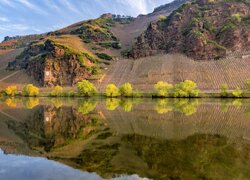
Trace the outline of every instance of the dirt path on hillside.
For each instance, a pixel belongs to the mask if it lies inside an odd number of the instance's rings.
[[[0,82],[1,82],[8,79],[9,78],[10,78],[19,73],[21,72],[19,71],[17,71],[13,73],[1,79],[0,78]]]

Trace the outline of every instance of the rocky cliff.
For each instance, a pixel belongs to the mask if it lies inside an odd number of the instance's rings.
[[[47,39],[46,41],[32,44],[18,57],[15,62],[9,64],[9,68],[17,68],[26,69],[27,73],[36,79],[42,86],[67,85],[74,85],[79,81],[90,77],[97,68],[96,64],[97,60],[90,54],[82,52],[83,53],[78,53],[69,47],[55,42],[51,40]]]
[[[131,57],[138,58],[153,55],[160,53],[181,53],[198,60],[202,59],[203,60],[218,59],[226,56],[226,55],[236,51],[242,51],[250,48],[250,6],[248,2],[244,0],[239,1],[233,0],[200,0],[186,3],[167,17],[160,17],[158,21],[152,22],[144,33],[138,37],[134,46],[130,53]]]

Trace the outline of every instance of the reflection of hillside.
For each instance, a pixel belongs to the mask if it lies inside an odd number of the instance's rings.
[[[34,99],[20,102],[29,109],[20,108],[19,100],[16,107],[2,108],[3,112],[10,116],[10,118],[0,113],[0,117],[4,117],[0,121],[0,147],[10,153],[17,153],[35,155],[46,157],[85,171],[96,172],[106,179],[118,174],[137,174],[143,177],[162,179],[169,179],[174,178],[185,179],[192,178],[215,179],[214,173],[221,179],[236,178],[240,176],[244,179],[250,179],[249,171],[250,161],[249,156],[250,120],[246,113],[249,109],[249,105],[244,102],[238,103],[228,102],[222,103],[205,101],[199,103],[195,100],[161,100],[153,101],[149,100],[139,103],[132,100],[110,100],[97,102],[90,99],[76,100],[70,103],[65,103],[61,100],[57,102],[44,102],[41,98],[40,105],[36,105],[38,100]],[[163,109],[159,114],[158,109]]]
[[[246,106],[236,107],[229,104],[227,112],[221,110],[221,103],[215,103],[203,102],[200,106],[194,105],[197,109],[196,112],[190,115],[184,114],[176,108],[172,108],[171,103],[172,102],[156,104],[150,102],[146,104],[140,104],[134,105],[133,110],[129,113],[119,108],[113,111],[108,111],[103,104],[99,104],[97,110],[103,113],[110,128],[120,134],[138,134],[153,137],[160,137],[166,139],[182,139],[196,133],[220,134],[232,138],[241,138],[250,139],[250,120],[244,113],[246,110]],[[153,110],[156,106],[159,110],[160,105],[164,111],[168,112],[160,114]],[[185,108],[191,111],[195,110],[191,108]],[[184,106],[180,106],[181,109]]]

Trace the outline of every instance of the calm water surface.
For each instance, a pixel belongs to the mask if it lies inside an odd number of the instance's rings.
[[[194,179],[250,179],[250,100],[229,100],[211,99],[207,100],[195,99],[161,99],[157,100],[117,99],[78,99],[56,98],[52,99],[40,98],[30,98],[16,99],[11,98],[0,100],[0,179],[22,180],[45,179],[88,179],[92,180],[107,179]]]

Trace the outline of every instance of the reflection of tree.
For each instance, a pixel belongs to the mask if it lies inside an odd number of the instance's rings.
[[[157,105],[155,107],[155,111],[156,109],[157,113],[162,114],[167,113],[173,110],[173,106],[172,108],[169,104],[169,99],[158,99],[157,101]]]
[[[130,98],[125,98],[127,99],[122,99],[120,103],[120,105],[123,109],[125,112],[130,112],[132,110],[133,106],[133,100]]]
[[[57,108],[58,108],[62,107],[64,103],[63,99],[59,98],[50,98],[51,103]]]
[[[222,112],[226,112],[224,113],[228,112],[228,109],[230,104],[230,100],[226,99],[221,99],[221,107],[220,107]]]
[[[199,100],[197,99],[190,99],[184,98],[186,99],[174,99],[173,104],[175,110],[180,112],[187,116],[189,116],[197,112],[197,107],[199,104]]]
[[[250,148],[244,145],[232,143],[225,137],[217,135],[207,135],[197,134],[182,140],[177,141],[169,140],[159,140],[137,135],[125,136],[122,142],[125,141],[133,147],[140,159],[142,159],[149,169],[142,172],[136,170],[131,172],[144,176],[144,172],[154,172],[154,175],[148,177],[150,178],[165,179],[171,179],[173,176],[176,179],[237,179],[241,176],[241,179],[249,179],[250,177],[249,169],[250,165]]]
[[[77,110],[78,112],[83,114],[87,114],[94,110],[97,104],[97,101],[96,101],[92,99],[82,99],[80,100],[79,100],[78,104],[78,108]]]
[[[28,109],[32,109],[36,106],[39,105],[39,98],[33,97],[30,97],[22,99],[23,105]]]
[[[116,98],[107,98],[106,101],[106,109],[112,111],[116,109],[119,105],[120,103],[120,99]]]
[[[5,104],[10,107],[16,107],[16,99],[14,98],[8,98],[5,100]]]
[[[234,107],[239,108],[242,106],[242,99],[237,99],[233,101],[232,104]]]

